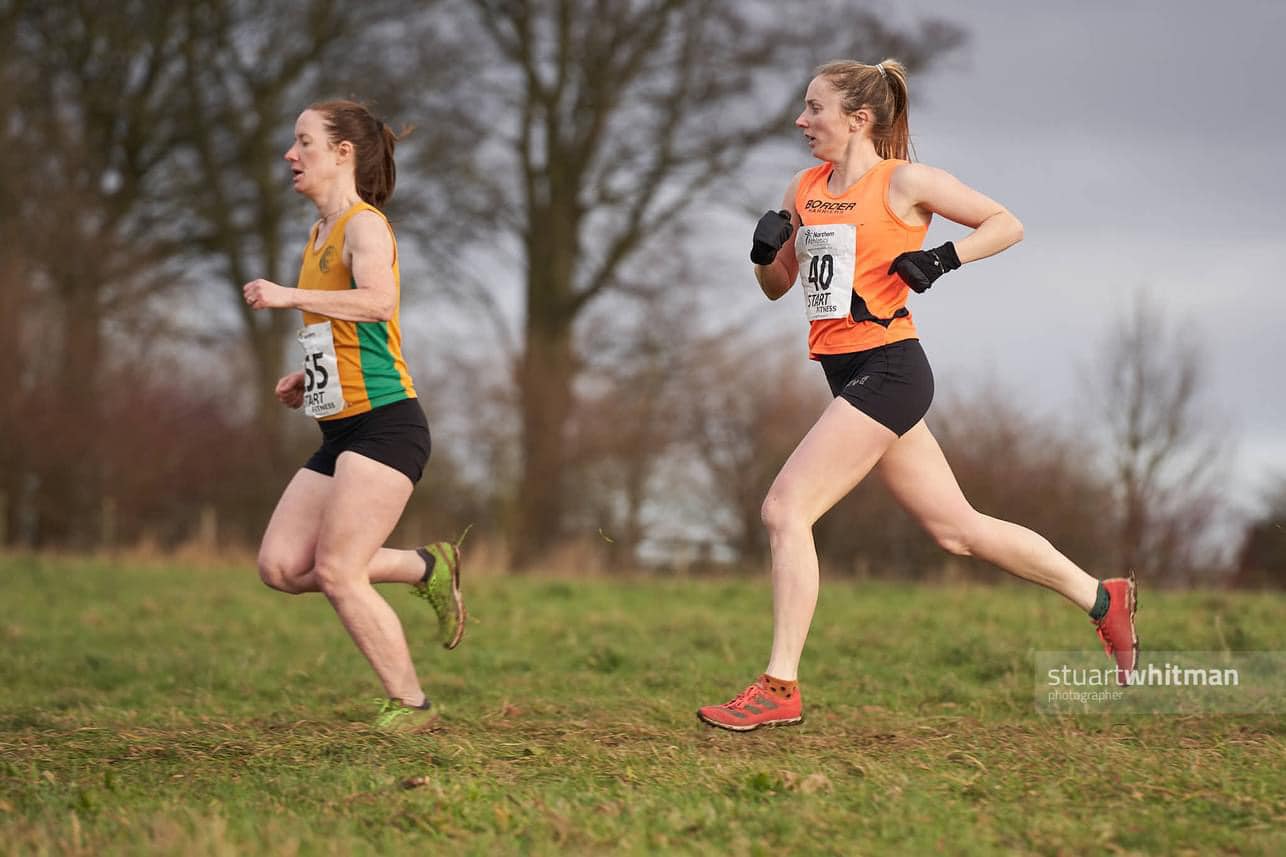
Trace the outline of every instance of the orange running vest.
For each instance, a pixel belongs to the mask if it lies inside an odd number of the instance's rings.
[[[386,322],[357,322],[334,319],[308,311],[303,313],[305,326],[330,320],[345,405],[340,412],[321,418],[327,420],[352,416],[405,399],[417,397],[401,351],[400,314],[400,273],[395,235],[394,244],[393,273],[398,300],[391,319]],[[343,260],[344,236],[347,222],[360,211],[373,211],[388,224],[383,212],[364,202],[359,202],[342,214],[320,248],[315,247],[319,223],[310,232],[309,241],[305,250],[297,286],[302,289],[343,290],[358,288],[351,272]]]
[[[856,227],[856,244],[853,258],[852,293],[847,294],[854,309],[860,310],[863,302],[869,314],[888,322],[887,326],[874,320],[854,321],[851,311],[846,317],[812,320],[809,333],[809,355],[854,353],[903,340],[917,338],[916,328],[905,305],[910,289],[898,275],[886,273],[893,259],[901,253],[921,249],[928,226],[910,225],[897,216],[888,205],[887,192],[892,172],[907,161],[887,158],[870,168],[842,195],[831,194],[826,185],[834,167],[829,161],[806,171],[801,178],[794,204],[804,227],[848,223]],[[801,263],[799,278],[805,283],[818,276],[817,257],[809,258],[810,266],[802,264],[807,257],[797,234],[796,251]]]

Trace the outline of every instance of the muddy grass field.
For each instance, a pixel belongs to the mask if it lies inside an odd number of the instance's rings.
[[[972,853],[1286,854],[1286,726],[1280,713],[1241,715],[1040,714],[1035,705],[1034,651],[1091,649],[1096,643],[1088,620],[1056,596],[1028,586],[944,587],[826,582],[802,672],[806,723],[739,736],[697,723],[695,707],[731,698],[763,668],[770,634],[770,595],[765,581],[550,580],[485,576],[466,581],[471,620],[463,646],[449,654],[433,644],[429,610],[403,587],[385,588],[407,629],[428,692],[443,713],[433,731],[403,737],[370,730],[380,688],[321,596],[288,597],[261,587],[251,567],[219,569],[12,557],[0,560],[0,851],[11,854],[470,854],[659,853],[810,854]],[[1286,598],[1253,594],[1149,592],[1145,587],[1138,621],[1144,647],[1160,650],[1282,650]]]

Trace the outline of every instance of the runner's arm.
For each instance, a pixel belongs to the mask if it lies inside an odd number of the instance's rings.
[[[790,236],[777,253],[773,261],[767,265],[754,265],[754,271],[761,289],[770,300],[777,300],[790,290],[794,283],[798,273],[798,264],[794,249],[795,237],[801,224],[800,218],[795,209],[795,199],[803,171],[795,176],[786,192],[781,208],[790,213],[792,229]]]
[[[355,288],[342,291],[308,290],[284,287],[263,279],[253,281],[244,287],[247,302],[254,308],[293,308],[340,320],[359,322],[381,322],[390,320],[397,307],[397,288],[393,274],[394,246],[391,232],[384,220],[373,212],[361,211],[350,219],[345,230],[344,261],[352,272]]]
[[[1002,205],[963,183],[946,171],[923,164],[912,163],[898,167],[891,178],[889,193],[889,205],[906,220],[914,207],[927,214],[933,213],[974,230],[968,235],[952,242],[959,260],[963,264],[996,254],[1017,243],[1023,236],[1023,224]]]
[[[277,383],[275,389],[275,395],[283,404],[293,409],[297,409],[302,405],[305,386],[305,371],[296,371],[282,377]]]

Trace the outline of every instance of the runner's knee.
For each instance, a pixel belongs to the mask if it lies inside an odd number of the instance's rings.
[[[967,520],[963,520],[933,523],[929,526],[929,530],[936,543],[945,551],[957,556],[973,556],[976,543],[976,522],[979,517],[976,513]]]
[[[346,565],[340,563],[329,557],[320,555],[316,558],[313,568],[317,584],[321,592],[329,597],[340,595],[358,585],[359,581],[352,576]]]
[[[761,521],[770,533],[786,530],[794,526],[807,526],[811,524],[799,504],[793,501],[785,491],[770,490],[761,507]]]
[[[264,584],[273,589],[290,594],[299,594],[307,590],[299,584],[299,579],[306,574],[307,569],[301,573],[281,558],[261,552],[258,559],[258,569],[260,577]]]

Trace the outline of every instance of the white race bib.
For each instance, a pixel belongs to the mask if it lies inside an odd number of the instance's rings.
[[[805,308],[808,321],[848,317],[850,311],[855,269],[857,227],[853,224],[800,226],[795,245],[800,277],[806,302]]]
[[[304,410],[310,417],[319,418],[339,413],[345,407],[331,325],[330,321],[326,321],[306,326],[298,332],[298,339],[304,351],[303,369],[305,373]]]

